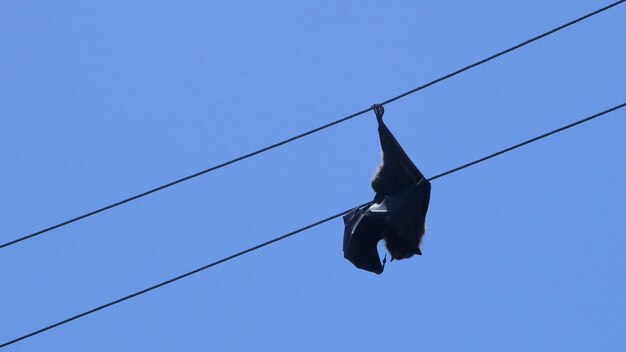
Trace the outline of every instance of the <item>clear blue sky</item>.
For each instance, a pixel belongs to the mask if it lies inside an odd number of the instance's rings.
[[[605,5],[609,1],[322,1],[308,2],[2,1],[0,10],[0,242],[4,242],[286,138],[370,106]],[[459,351],[624,351],[626,347],[626,154],[625,149],[626,113],[625,109],[480,165],[434,181],[422,257],[388,264],[381,276],[358,270],[342,257],[343,224],[339,219],[156,291],[8,347],[12,351],[371,351],[390,350]],[[368,182],[380,160],[375,118],[371,112],[334,128],[105,213],[0,251],[0,342],[4,342],[369,200],[373,195]],[[626,101],[626,4],[490,63],[387,106],[386,121],[413,160],[428,177],[520,141]]]

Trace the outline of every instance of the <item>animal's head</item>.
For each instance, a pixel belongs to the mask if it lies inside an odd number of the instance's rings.
[[[386,231],[384,235],[385,243],[387,249],[391,255],[393,260],[406,259],[411,257],[416,254],[421,255],[421,251],[419,250],[419,246],[426,231],[426,227],[425,225],[418,239],[418,247],[417,252],[406,243],[396,232],[389,228]]]

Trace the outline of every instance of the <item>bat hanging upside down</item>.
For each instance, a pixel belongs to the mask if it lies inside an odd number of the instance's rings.
[[[382,105],[375,105],[374,110],[376,114],[380,141],[383,153],[383,160],[372,181],[371,185],[376,194],[373,201],[364,206],[356,208],[344,216],[345,227],[343,244],[344,256],[358,268],[379,274],[383,272],[385,263],[380,260],[377,248],[378,242],[384,239],[386,247],[394,260],[411,258],[414,254],[422,255],[419,246],[425,231],[425,219],[429,204],[431,185],[410,159],[382,120],[384,109]]]

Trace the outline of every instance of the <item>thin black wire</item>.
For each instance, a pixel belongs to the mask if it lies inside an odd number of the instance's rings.
[[[311,224],[273,239],[214,262],[173,278],[100,306],[27,334],[13,340],[3,343],[0,348],[2,348],[59,326],[130,299],[200,272],[245,254],[277,242],[314,227],[322,224],[346,214],[355,208],[347,210]],[[554,130],[543,134],[497,152],[490,155],[476,160],[430,178],[429,181],[437,179],[503,154],[528,144],[573,127],[589,121],[624,107],[626,103],[623,103],[614,107]],[[361,207],[371,203],[371,201],[358,206]]]
[[[70,224],[146,196],[216,170],[262,153],[315,133],[351,119],[370,111],[372,108],[370,107],[335,121],[255,151],[223,163],[198,172],[117,202],[49,227],[10,241],[0,245],[0,249],[43,234],[50,231]],[[575,24],[602,12],[610,9],[626,1],[626,0],[620,0],[569,22],[500,52],[446,75],[387,100],[380,104],[385,105],[455,76],[529,44]]]
[[[456,71],[433,81],[394,97],[383,102],[381,106],[395,101],[423,89],[447,79],[480,65],[527,45],[561,30],[607,10],[622,3],[626,0],[620,0],[569,22],[544,33],[493,55]]]
[[[103,305],[48,326],[15,339],[2,344],[0,348],[2,348],[33,336],[93,313],[156,289],[182,279],[245,254],[256,250],[292,236],[306,230],[322,224],[348,213],[351,209],[316,222],[268,241],[206,265],[173,278],[121,298]]]
[[[531,143],[568,129],[599,117],[624,107],[626,103],[623,103],[614,107],[588,117],[562,127],[525,141],[476,160],[429,178],[429,182],[445,176],[477,164],[498,156]]]

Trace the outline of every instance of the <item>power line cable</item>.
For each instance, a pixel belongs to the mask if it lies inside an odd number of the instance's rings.
[[[576,126],[589,121],[606,114],[624,107],[626,103],[622,103],[622,104],[588,117],[554,130],[530,139],[510,147],[473,161],[437,175],[430,178],[429,182],[445,176],[477,164],[526,145],[547,137],[560,132]]]
[[[0,348],[2,348],[59,326],[63,325],[72,321],[99,311],[132,298],[164,286],[205,270],[245,254],[256,250],[274,243],[292,236],[306,230],[317,226],[327,222],[345,214],[351,210],[347,210],[311,224],[273,239],[237,253],[222,259],[211,263],[173,278],[123,297],[108,303],[61,321],[2,344]]]
[[[341,212],[273,239],[206,265],[196,269],[136,292],[100,306],[45,327],[4,343],[0,345],[0,348],[2,348],[52,329],[109,307],[177,281],[223,263],[248,253],[290,237],[304,231],[325,223],[346,214],[354,208]],[[461,166],[429,178],[429,182],[485,161],[531,143],[589,121],[614,111],[622,108],[626,106],[626,102],[619,105],[543,134],[499,151]],[[368,202],[359,206],[360,207],[369,204]]]
[[[265,152],[328,128],[361,115],[373,109],[370,107],[327,124],[247,154],[176,180],[103,207],[43,229],[5,243],[0,245],[0,249],[7,247],[43,234],[53,230],[92,216],[146,196],[219,169]],[[387,100],[380,104],[385,105],[455,76],[529,44],[552,34],[614,7],[626,1],[626,0],[620,0],[548,31],[502,51],[448,74]]]

